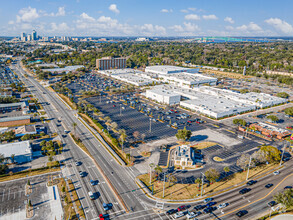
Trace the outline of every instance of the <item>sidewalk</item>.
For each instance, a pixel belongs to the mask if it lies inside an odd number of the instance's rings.
[[[51,210],[52,215],[52,219],[61,220],[63,219],[63,211],[61,203],[60,197],[57,186],[48,186],[49,202]]]

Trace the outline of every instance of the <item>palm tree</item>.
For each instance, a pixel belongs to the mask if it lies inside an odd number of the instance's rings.
[[[73,122],[72,125],[74,130],[74,134],[76,137],[76,129],[77,123]]]
[[[11,162],[14,163],[15,155],[16,154],[11,154]]]
[[[159,176],[162,172],[162,168],[158,165],[155,167],[156,174]]]
[[[227,166],[223,168],[223,169],[225,173],[225,177],[229,171],[230,173],[230,168]]]
[[[202,180],[199,178],[197,178],[194,183],[197,184],[198,184],[198,188],[199,188],[201,183],[202,183]]]
[[[125,131],[121,131],[119,139],[120,139],[122,146],[122,153],[124,150],[124,143],[125,141],[127,136],[125,130],[123,129]]]

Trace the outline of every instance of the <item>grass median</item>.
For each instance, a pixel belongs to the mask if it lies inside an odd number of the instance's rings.
[[[0,175],[0,182],[8,181],[16,179],[28,177],[49,173],[60,171],[60,168],[58,167],[48,168],[50,167],[43,167],[45,168],[33,169],[32,169],[15,173],[11,173],[11,172],[7,174]]]
[[[167,182],[165,184],[165,195],[164,199],[171,200],[177,200],[196,199],[200,197],[201,191],[201,185],[193,183],[188,184],[184,184],[174,181],[177,183]],[[212,193],[223,192],[228,190],[236,186],[246,182],[247,172],[239,172],[234,174],[222,179],[222,180],[209,185],[205,184],[203,188],[203,195],[207,196]],[[259,178],[266,174],[266,172],[272,171],[277,168],[278,168],[279,164],[270,164],[268,165],[264,165],[260,166],[250,169],[249,175],[249,179]],[[163,199],[163,190],[164,182],[158,180],[154,177],[152,180],[152,184],[154,184],[154,192],[153,196],[159,198]],[[152,188],[149,184],[149,174],[144,174],[138,177],[145,185],[149,186],[149,189],[152,190]]]

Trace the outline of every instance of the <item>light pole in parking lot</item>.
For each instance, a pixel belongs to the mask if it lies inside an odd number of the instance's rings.
[[[149,131],[151,134],[151,117],[150,120],[150,124]]]

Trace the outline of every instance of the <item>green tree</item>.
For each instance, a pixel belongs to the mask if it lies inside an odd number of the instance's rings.
[[[217,170],[213,168],[209,168],[205,173],[205,175],[207,179],[208,180],[212,183],[216,181],[220,176],[220,174]]]
[[[186,129],[186,127],[183,128],[185,129],[182,129],[178,130],[177,135],[176,133],[176,137],[178,140],[182,140],[185,141],[190,139],[192,133],[191,132],[191,131]]]
[[[287,108],[284,110],[285,114],[292,116],[293,116],[293,107],[289,107],[291,108]]]
[[[158,165],[157,165],[154,170],[155,170],[156,174],[159,175],[162,173],[162,168]]]
[[[271,115],[267,116],[267,119],[271,120],[273,122],[278,122],[279,120],[280,119],[276,116],[274,115]]]
[[[280,149],[279,151],[276,147],[272,146],[269,146],[265,145],[267,146],[262,146],[260,150],[263,151],[266,157],[267,161],[271,163],[278,162],[279,162],[281,158],[281,154]]]
[[[203,181],[199,178],[195,179],[195,182],[193,183],[198,184],[198,188],[199,188],[202,182]]]
[[[74,131],[74,136],[76,136],[76,131],[77,123],[73,122],[72,124]]]
[[[223,169],[225,173],[225,177],[226,176],[228,175],[226,174],[230,172],[230,168],[227,166],[226,165]]]
[[[281,98],[287,98],[285,99],[289,98],[289,94],[285,92],[279,92],[278,94],[277,92],[277,96]]]
[[[274,200],[278,203],[283,204],[286,208],[287,209],[288,209],[293,206],[293,190],[291,189],[287,189],[283,192],[280,192],[275,195],[274,196]]]
[[[31,186],[30,181],[28,178],[27,185],[30,186],[30,184]]]

